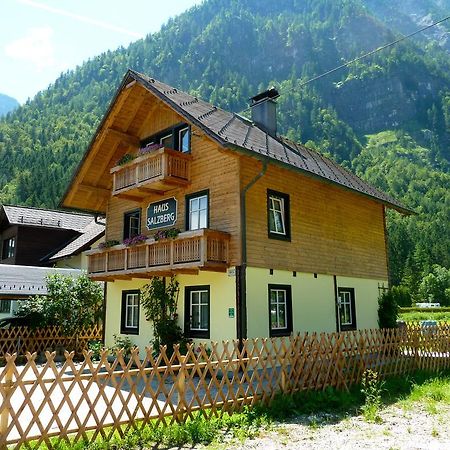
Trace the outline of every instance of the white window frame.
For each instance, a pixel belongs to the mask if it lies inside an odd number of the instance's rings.
[[[339,315],[340,324],[345,326],[349,326],[353,325],[352,297],[350,291],[341,290],[339,295],[340,317]],[[348,311],[348,317],[346,316]]]
[[[287,236],[286,229],[286,224],[285,203],[285,199],[278,197],[275,195],[269,194],[269,214],[271,214],[273,221],[273,225],[275,229],[270,229],[271,222],[269,218],[269,232],[272,234],[278,234],[283,236]],[[277,214],[281,214],[281,230],[277,230],[277,219],[276,221]],[[279,207],[278,210],[275,206],[275,202],[278,202]]]
[[[172,148],[173,146],[173,134],[172,132],[160,138],[160,145],[164,145],[163,143],[164,140],[170,137],[172,137],[172,147],[166,147],[164,146],[164,148]]]
[[[270,322],[271,330],[275,331],[280,330],[288,330],[288,310],[287,293],[286,289],[282,289],[270,288]],[[285,326],[280,326],[281,321],[280,320],[280,305],[284,305],[284,322]],[[275,305],[275,311],[276,321],[275,325],[272,321],[272,309]],[[276,293],[275,302],[272,301],[272,293]],[[281,302],[278,293],[283,293],[283,298]]]
[[[183,153],[188,153],[190,150],[190,130],[189,126],[183,128],[178,131],[178,143],[179,151]],[[183,150],[182,143],[182,133],[185,131],[187,131],[188,139],[188,148],[185,150]]]
[[[189,212],[188,219],[189,223],[188,230],[197,230],[203,228],[208,228],[209,200],[209,194],[206,193],[201,195],[189,198]],[[197,223],[193,224],[192,216],[193,212],[197,212],[198,216]],[[200,206],[202,198],[206,198],[206,207],[202,209]],[[193,209],[192,202],[198,200],[198,209]],[[205,227],[200,226],[202,222],[201,218],[204,213],[205,221]]]
[[[5,253],[6,254],[2,255],[2,259],[6,259],[11,258],[15,256],[16,244],[16,236],[5,239],[3,242],[3,249]]]
[[[207,308],[208,318],[210,313],[209,308],[210,308],[209,301],[209,291],[205,289],[201,290],[196,290],[190,291],[189,305],[190,307],[190,331],[202,331],[206,332],[209,331],[209,323],[205,328],[201,327],[202,309],[206,307]],[[198,320],[199,326],[194,329],[193,322],[193,304],[194,306],[193,298],[194,294],[198,294],[198,303],[195,303],[196,306],[198,306]],[[201,299],[204,297],[202,294],[206,294],[206,301]]]
[[[136,330],[139,326],[139,293],[127,293],[125,300],[125,312],[124,327],[127,329],[131,329]],[[131,315],[131,318],[129,325],[129,319]]]

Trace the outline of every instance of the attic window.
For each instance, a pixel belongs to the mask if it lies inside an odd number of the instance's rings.
[[[142,142],[142,146],[144,147],[150,144],[160,144],[166,148],[167,148],[186,153],[190,152],[190,138],[191,130],[189,125],[182,123],[173,126],[155,134],[149,137]]]

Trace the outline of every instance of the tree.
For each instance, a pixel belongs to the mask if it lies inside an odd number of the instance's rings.
[[[33,320],[33,326],[38,327],[55,325],[59,325],[64,333],[69,336],[74,336],[76,340],[78,333],[85,327],[91,326],[98,322],[101,317],[103,302],[103,291],[100,284],[92,281],[84,273],[78,277],[66,276],[59,274],[52,274],[47,276],[46,280],[47,290],[47,296],[34,296],[20,303],[17,315],[22,316],[32,316]]]
[[[450,305],[450,269],[445,268],[438,265],[434,265],[431,272],[428,275],[424,276],[419,286],[419,297],[424,301],[434,303],[441,303],[441,305]]]
[[[390,289],[389,291],[385,292],[379,297],[378,304],[378,323],[380,328],[396,328],[399,310],[399,307],[397,303],[394,295]]]

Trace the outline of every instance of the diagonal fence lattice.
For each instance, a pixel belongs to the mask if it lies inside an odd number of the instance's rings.
[[[241,342],[233,341],[188,347],[187,353],[182,355],[177,345],[170,353],[164,346],[156,358],[148,348],[144,361],[139,359],[139,349],[134,349],[129,358],[118,352],[113,362],[105,351],[95,363],[92,354],[85,351],[83,362],[75,362],[73,353],[66,353],[63,363],[55,363],[55,354],[47,351],[45,364],[36,364],[36,354],[27,353],[25,365],[17,365],[17,355],[6,355],[6,365],[0,369],[0,449],[10,445],[15,448],[38,448],[42,443],[51,448],[61,441],[80,442],[93,442],[98,438],[109,440],[115,435],[122,436],[130,430],[139,429],[149,424],[156,427],[184,421],[198,411],[206,417],[239,410],[245,405],[268,403],[280,392],[287,394],[302,390],[326,388],[330,386],[345,389],[360,381],[365,369],[375,370],[383,377],[408,373],[417,370],[441,371],[450,368],[450,323],[425,328],[415,325],[387,330],[378,329],[326,334],[301,334],[287,338],[253,339]]]
[[[57,347],[66,348],[75,348],[79,353],[87,349],[87,345],[90,340],[102,340],[102,325],[99,324],[91,327],[82,329],[76,336],[68,336],[64,334],[60,327],[54,326],[39,328],[34,328],[25,326],[6,328],[0,328],[0,358],[2,358],[7,354],[17,353],[19,355],[24,355],[27,353],[39,353],[47,350],[54,351]]]

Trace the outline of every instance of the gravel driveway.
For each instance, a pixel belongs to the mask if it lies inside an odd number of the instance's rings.
[[[299,416],[291,421],[275,424],[270,431],[263,431],[258,438],[248,440],[239,444],[233,443],[221,444],[220,448],[232,450],[248,450],[252,449],[265,450],[326,450],[343,449],[347,450],[370,449],[403,450],[450,450],[450,405],[439,405],[438,411],[430,405],[419,403],[412,409],[403,409],[397,404],[383,409],[381,413],[382,424],[367,423],[362,416],[351,416],[343,418],[327,414],[307,416]]]

